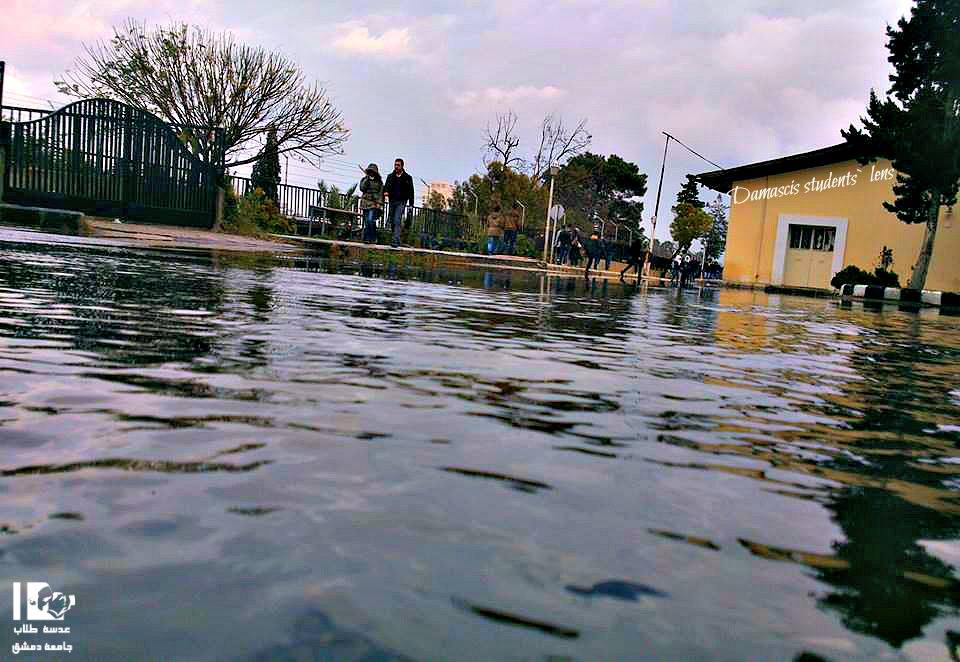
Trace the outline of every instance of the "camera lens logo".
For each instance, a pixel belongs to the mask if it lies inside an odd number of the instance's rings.
[[[58,591],[54,591],[46,582],[13,582],[13,620],[21,620],[21,586],[25,584],[27,601],[26,620],[62,621],[66,613],[76,605],[75,595],[67,595]]]

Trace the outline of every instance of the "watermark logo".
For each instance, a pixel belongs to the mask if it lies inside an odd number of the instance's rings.
[[[27,602],[26,611],[26,620],[33,621],[62,621],[66,613],[76,605],[76,599],[74,595],[68,595],[52,589],[48,583],[42,582],[13,582],[13,619],[17,621],[21,620],[21,610],[22,604],[21,587],[25,585]]]
[[[61,638],[59,644],[43,640],[50,635],[71,635],[71,626],[59,625],[34,625],[29,621],[63,621],[65,616],[77,603],[74,595],[53,590],[47,582],[12,582],[12,608],[14,621],[27,621],[13,628],[14,635],[23,639],[13,643],[11,649],[14,655],[24,652],[49,652],[72,653],[74,646]],[[24,597],[26,600],[25,619],[23,609]]]

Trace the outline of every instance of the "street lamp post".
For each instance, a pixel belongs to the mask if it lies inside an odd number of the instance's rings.
[[[516,204],[517,204],[521,207],[522,211],[521,221],[520,225],[520,229],[523,230],[524,226],[525,216],[526,205],[525,205],[521,202],[519,200],[515,200]]]
[[[550,166],[549,170],[550,178],[550,186],[547,209],[547,216],[544,237],[544,249],[543,258],[545,263],[549,265],[552,260],[552,238],[551,215],[553,203],[555,177],[559,173],[559,168],[555,166]]]

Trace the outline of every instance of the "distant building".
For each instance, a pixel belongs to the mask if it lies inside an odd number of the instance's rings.
[[[428,183],[422,197],[422,206],[427,207],[431,193],[435,191],[444,197],[444,198],[448,203],[452,200],[454,192],[454,187],[451,183],[443,181],[433,181]]]

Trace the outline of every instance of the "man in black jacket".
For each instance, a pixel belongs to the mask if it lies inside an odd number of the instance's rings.
[[[384,185],[384,192],[388,199],[390,214],[390,220],[393,226],[394,237],[393,246],[399,246],[405,209],[407,204],[413,205],[414,199],[414,190],[412,178],[404,169],[404,161],[400,158],[396,158],[394,167],[394,171],[389,174]]]

